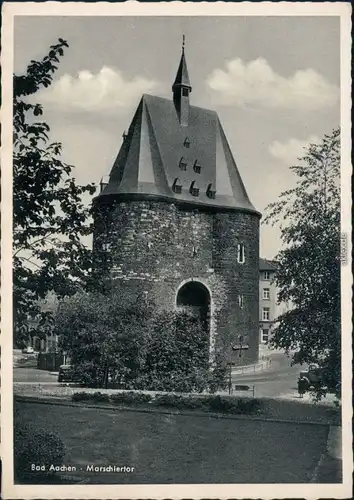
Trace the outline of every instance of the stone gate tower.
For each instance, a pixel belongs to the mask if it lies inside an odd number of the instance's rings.
[[[235,364],[248,364],[258,360],[259,226],[260,215],[250,202],[220,122],[216,112],[190,105],[191,86],[183,47],[180,62],[172,89],[172,100],[149,95],[143,95],[122,144],[107,183],[101,185],[101,191],[94,203],[95,211],[94,250],[99,262],[106,262],[106,272],[124,298],[126,292],[139,293],[161,310],[170,311],[181,308],[196,312],[203,318],[210,345],[210,353],[218,346],[224,349],[226,356],[232,356]]]

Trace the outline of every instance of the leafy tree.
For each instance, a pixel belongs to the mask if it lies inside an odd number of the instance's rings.
[[[59,297],[72,294],[85,284],[91,265],[91,252],[82,242],[81,237],[90,234],[92,230],[89,221],[90,210],[84,204],[82,197],[87,193],[91,195],[96,191],[92,183],[81,187],[72,176],[73,167],[61,161],[62,144],[50,140],[50,126],[40,118],[43,113],[42,106],[34,100],[30,102],[30,96],[34,96],[41,88],[49,86],[58,67],[59,59],[68,45],[65,40],[59,39],[58,43],[51,46],[48,54],[40,61],[31,61],[24,75],[14,75],[13,82],[13,244],[14,288],[14,341],[17,346],[23,345],[31,332],[30,319],[35,320],[37,333],[48,320],[48,314],[43,316],[37,299],[45,297],[48,291],[54,291]]]
[[[198,320],[185,314],[156,312],[140,297],[124,296],[124,304],[121,296],[112,293],[107,295],[96,293],[79,293],[62,301],[55,318],[55,332],[62,337],[62,348],[67,351],[75,371],[86,384],[102,387],[107,385],[109,381],[127,389],[141,389],[178,391],[182,392],[201,391],[209,387],[214,391],[225,382],[226,370],[218,366],[214,371],[210,370],[208,348],[209,344],[206,332]]]
[[[323,374],[323,387],[316,389],[316,396],[320,397],[328,391],[334,392],[340,396],[341,363],[340,314],[340,190],[339,182],[340,172],[340,130],[336,129],[329,135],[325,135],[320,144],[311,144],[298,164],[289,168],[297,177],[297,182],[294,188],[282,193],[279,200],[269,205],[265,222],[274,224],[279,223],[284,246],[277,256],[278,268],[275,279],[279,292],[279,301],[292,303],[292,308],[279,317],[279,322],[270,343],[275,347],[294,351],[292,363],[319,363]]]
[[[101,387],[107,385],[109,379],[115,378],[117,382],[135,379],[141,371],[144,358],[144,344],[146,339],[147,319],[152,314],[147,305],[132,298],[127,298],[123,307],[121,298],[114,295],[107,296],[97,293],[82,292],[62,300],[55,317],[55,331],[61,338],[61,348],[68,353],[76,372],[83,380],[87,384]]]

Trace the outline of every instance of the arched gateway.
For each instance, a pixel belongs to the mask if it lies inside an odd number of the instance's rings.
[[[202,323],[206,332],[209,333],[210,325],[210,305],[211,299],[209,291],[204,284],[197,281],[189,281],[181,286],[178,291],[176,301],[177,308],[191,314],[201,320]]]

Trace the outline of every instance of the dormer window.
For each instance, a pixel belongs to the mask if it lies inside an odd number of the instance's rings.
[[[175,178],[174,182],[173,183],[172,188],[173,192],[177,194],[181,194],[182,186],[181,182],[180,182],[179,178]]]
[[[212,183],[210,183],[209,185],[208,183],[207,192],[206,190],[207,197],[211,199],[215,199],[216,192],[215,188],[214,188]]]
[[[194,164],[193,168],[195,172],[199,174],[201,171],[201,166],[199,162],[198,161],[197,159],[194,163]]]
[[[190,189],[190,194],[193,196],[199,196],[199,189],[195,181],[194,180],[191,184]]]
[[[186,137],[183,144],[186,148],[189,148],[190,146],[190,141],[188,137]]]
[[[186,171],[188,162],[187,161],[184,157],[181,157],[179,164],[179,168],[183,171]]]

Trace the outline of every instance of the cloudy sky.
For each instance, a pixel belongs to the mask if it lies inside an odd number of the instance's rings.
[[[180,58],[182,34],[186,35],[186,56],[192,87],[191,104],[217,110],[252,203],[260,212],[283,191],[294,185],[294,178],[289,169],[309,142],[314,142],[339,125],[340,30],[338,17],[102,17],[19,17],[15,18],[15,73],[23,72],[30,60],[43,57],[60,36],[69,43],[52,86],[37,96],[44,106],[45,118],[51,127],[53,139],[63,143],[64,159],[75,166],[75,176],[79,182],[99,182],[102,177],[108,174],[121,144],[123,131],[127,130],[142,92],[170,98],[172,85]],[[278,229],[261,225],[261,256],[273,259],[281,245]]]

